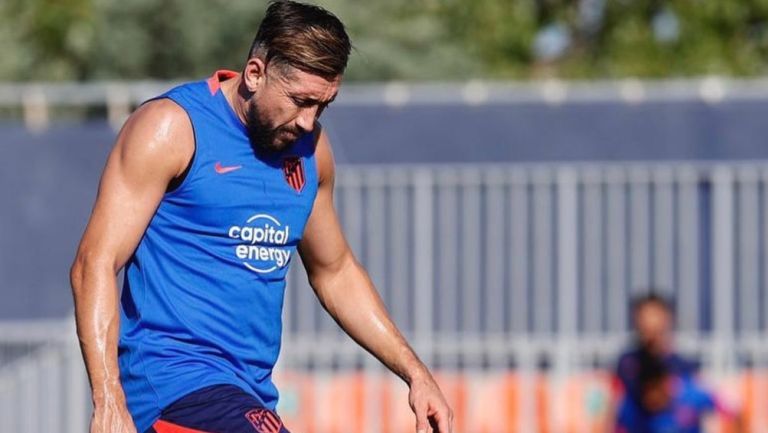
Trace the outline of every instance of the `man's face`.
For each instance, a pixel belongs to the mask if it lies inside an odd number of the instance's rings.
[[[290,67],[265,66],[263,78],[248,102],[246,110],[246,122],[253,142],[258,148],[272,152],[279,152],[289,147],[301,136],[312,131],[318,118],[327,105],[335,99],[341,80],[341,75],[331,80]]]
[[[670,342],[670,338],[672,323],[672,318],[668,310],[662,306],[654,303],[649,303],[639,307],[635,314],[635,323],[637,335],[641,343],[650,350],[655,353],[662,353],[667,351]]]

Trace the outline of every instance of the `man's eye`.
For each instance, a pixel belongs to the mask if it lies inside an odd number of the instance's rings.
[[[297,98],[292,98],[295,105],[299,107],[305,108],[310,106],[314,104],[311,101],[299,99]]]

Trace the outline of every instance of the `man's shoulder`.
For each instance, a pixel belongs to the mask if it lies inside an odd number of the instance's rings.
[[[619,377],[623,379],[636,375],[639,368],[639,357],[638,350],[634,349],[629,349],[620,354],[616,366],[616,372]]]
[[[165,165],[178,174],[184,169],[194,150],[194,135],[190,119],[182,107],[170,100],[164,98],[150,101],[143,104],[129,117],[119,134],[118,143],[122,154],[141,159],[161,159]]]
[[[131,116],[131,119],[149,124],[156,123],[160,123],[164,121],[176,121],[189,119],[186,112],[180,105],[171,99],[166,97],[160,97],[146,102],[137,108]]]
[[[675,373],[683,375],[690,375],[696,373],[699,368],[699,364],[696,360],[688,358],[676,352],[672,352],[666,357],[665,362],[670,369]]]

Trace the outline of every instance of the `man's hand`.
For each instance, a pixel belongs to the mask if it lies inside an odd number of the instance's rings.
[[[432,376],[415,380],[410,384],[409,403],[416,416],[416,427],[417,433],[453,433],[453,426],[454,416],[441,391]]]
[[[131,416],[125,404],[124,399],[109,397],[100,402],[95,404],[90,427],[90,433],[137,433],[136,429]]]

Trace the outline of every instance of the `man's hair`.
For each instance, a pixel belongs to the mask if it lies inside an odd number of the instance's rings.
[[[343,24],[335,15],[320,7],[287,0],[271,1],[250,49],[249,58],[259,57],[267,64],[271,63],[282,67],[289,66],[330,80],[344,73],[351,49],[351,44]]]
[[[638,296],[633,299],[631,303],[631,309],[633,313],[637,313],[641,308],[647,305],[656,305],[667,311],[670,315],[674,315],[675,311],[675,306],[673,300],[658,293],[652,290],[647,293]]]

